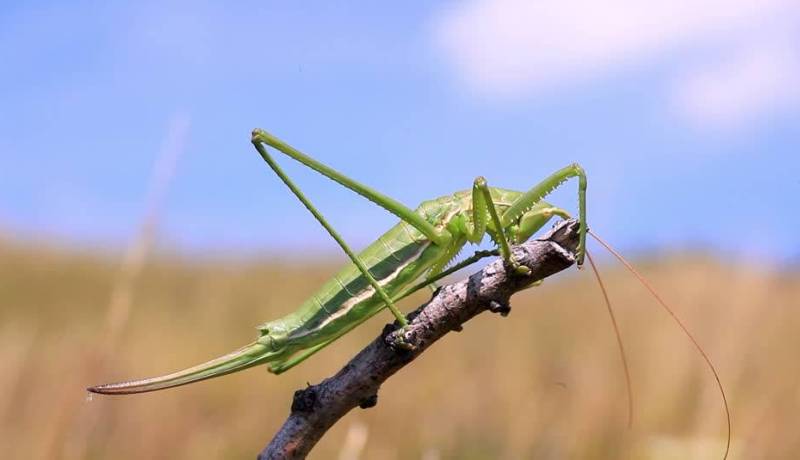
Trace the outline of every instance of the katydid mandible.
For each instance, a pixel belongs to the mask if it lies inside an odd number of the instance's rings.
[[[525,242],[554,216],[569,217],[567,212],[544,201],[544,197],[571,177],[578,179],[579,237],[576,260],[579,267],[583,264],[586,244],[586,176],[579,164],[571,164],[555,172],[525,192],[490,187],[484,177],[475,178],[472,189],[424,202],[413,210],[317,161],[263,130],[257,129],[252,132],[252,143],[262,158],[335,240],[351,261],[294,312],[282,318],[264,323],[258,327],[260,335],[254,342],[226,355],[187,369],[159,377],[88,387],[91,392],[116,395],[148,392],[182,385],[227,374],[262,364],[268,365],[271,372],[278,374],[298,364],[385,308],[390,310],[402,328],[408,322],[395,305],[396,301],[427,285],[430,285],[454,270],[445,270],[466,243],[479,244],[487,233],[499,251],[481,251],[453,268],[462,268],[485,256],[499,252],[512,269],[524,276],[527,269],[514,261],[509,245]],[[354,253],[341,237],[278,165],[268,151],[269,146],[364,197],[400,218],[400,222],[359,253]]]

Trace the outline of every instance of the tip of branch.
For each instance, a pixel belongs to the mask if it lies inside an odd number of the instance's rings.
[[[570,252],[574,255],[579,243],[579,230],[580,224],[577,219],[567,219],[559,222],[546,234],[542,237],[536,239],[540,241],[550,241],[555,243]]]

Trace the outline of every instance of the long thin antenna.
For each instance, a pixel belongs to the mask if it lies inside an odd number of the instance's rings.
[[[595,263],[588,250],[586,250],[586,255],[599,286],[602,292],[607,310],[611,320],[616,338],[620,355],[624,370],[628,402],[628,428],[631,429],[633,425],[634,401],[628,362],[620,331],[606,288]]]
[[[651,285],[625,258],[604,241],[591,231],[587,231],[591,236],[603,246],[629,270],[654,297],[658,302],[669,314],[690,340],[698,351],[712,372],[715,379],[724,404],[727,424],[727,433],[726,448],[723,460],[727,459],[730,450],[731,436],[731,417],[728,403],[720,377],[713,363],[695,338],[674,312],[660,296]]]

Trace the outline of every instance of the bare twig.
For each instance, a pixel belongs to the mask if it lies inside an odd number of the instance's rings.
[[[507,271],[502,260],[496,260],[465,280],[443,287],[436,292],[431,300],[410,314],[410,326],[401,332],[393,326],[387,326],[382,334],[360,352],[335,375],[318,384],[295,392],[290,415],[279,431],[259,455],[259,460],[304,458],[322,437],[338,420],[355,407],[368,408],[376,405],[380,385],[397,371],[415,359],[437,340],[449,332],[460,330],[462,324],[487,309],[505,316],[510,310],[509,302],[512,295],[535,282],[569,267],[575,262],[574,252],[577,245],[578,223],[574,220],[568,220],[560,223],[544,237],[530,241],[513,249],[516,260],[531,270],[530,275],[517,275]],[[403,341],[413,347],[410,351],[395,347],[399,333],[403,333]]]

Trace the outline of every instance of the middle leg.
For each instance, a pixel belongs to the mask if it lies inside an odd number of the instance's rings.
[[[516,273],[523,274],[530,274],[530,269],[518,263],[514,258],[511,252],[509,243],[505,233],[505,228],[499,216],[493,199],[485,178],[479,177],[475,179],[473,187],[473,221],[472,228],[468,230],[467,240],[475,242],[480,240],[484,233],[488,233],[499,247],[500,253],[504,260],[513,268]]]

